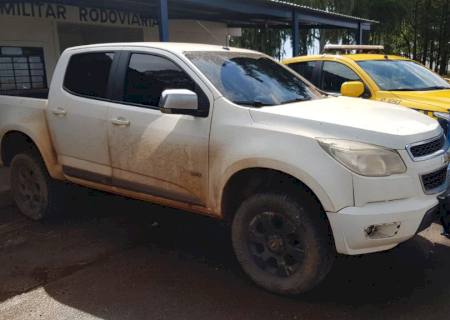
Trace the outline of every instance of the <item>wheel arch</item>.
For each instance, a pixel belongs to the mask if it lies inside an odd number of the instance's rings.
[[[219,208],[221,215],[225,220],[230,221],[236,211],[238,204],[248,196],[258,190],[267,189],[274,185],[282,188],[286,187],[291,188],[299,187],[308,192],[315,198],[324,211],[324,212],[334,208],[331,200],[323,188],[308,175],[306,173],[302,174],[296,173],[287,166],[280,168],[280,166],[260,166],[247,166],[236,169],[229,173],[224,181],[219,200]],[[241,192],[235,192],[239,188]]]
[[[57,179],[64,179],[61,168],[57,162],[57,158],[52,146],[50,138],[47,132],[38,134],[33,134],[33,132],[24,128],[9,128],[1,135],[0,144],[0,151],[1,161],[5,166],[9,166],[13,157],[17,154],[24,151],[30,147],[36,149],[44,162],[47,169],[51,177]]]

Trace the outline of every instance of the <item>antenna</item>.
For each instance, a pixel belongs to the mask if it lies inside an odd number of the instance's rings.
[[[226,39],[226,47],[229,48],[231,40],[231,35],[229,34],[227,34]]]

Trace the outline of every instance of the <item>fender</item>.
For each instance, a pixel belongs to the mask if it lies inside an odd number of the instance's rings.
[[[253,158],[249,159],[244,159],[234,163],[228,167],[220,180],[219,184],[212,193],[215,195],[215,212],[220,212],[220,208],[222,207],[223,192],[226,185],[233,175],[241,171],[248,169],[253,169],[257,168],[275,170],[291,176],[295,178],[307,186],[316,196],[324,209],[324,210],[334,212],[335,210],[334,206],[329,196],[318,182],[310,175],[304,171],[291,165],[276,160],[265,158]]]
[[[21,133],[29,137],[37,147],[49,173],[52,178],[60,180],[65,180],[64,176],[62,172],[62,167],[58,163],[56,154],[46,125],[45,117],[43,117],[44,123],[42,119],[34,121],[18,122],[15,125],[9,124],[3,127],[0,132],[0,147],[1,149],[2,141],[6,134],[13,132]],[[45,126],[41,125],[45,123]]]

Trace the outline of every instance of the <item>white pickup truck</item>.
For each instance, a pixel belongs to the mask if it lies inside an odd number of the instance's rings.
[[[295,294],[307,291],[317,285],[330,270],[336,253],[351,255],[387,250],[410,238],[429,225],[438,206],[437,198],[447,187],[447,142],[437,121],[410,109],[360,99],[326,97],[296,74],[263,54],[246,50],[194,44],[129,43],[94,45],[67,49],[61,56],[52,79],[48,100],[0,96],[0,133],[1,163],[11,167],[14,200],[23,214],[37,220],[59,212],[58,181],[68,181],[88,187],[206,215],[230,222],[234,250],[243,270],[259,285],[276,293]]]

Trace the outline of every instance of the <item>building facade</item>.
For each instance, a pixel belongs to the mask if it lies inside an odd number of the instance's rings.
[[[292,46],[294,56],[299,52],[299,29],[344,28],[354,30],[357,42],[363,42],[363,31],[368,31],[375,21],[340,14],[297,5],[280,0],[114,0],[103,1],[83,0],[46,0],[42,1],[0,0],[0,95],[15,95],[35,97],[46,97],[53,72],[60,54],[68,47],[97,43],[152,41],[165,41],[203,43],[226,45],[230,36],[240,36],[242,28],[283,28],[292,30]]]
[[[13,2],[11,3],[0,3],[0,94],[11,94],[27,96],[42,97],[46,96],[50,80],[60,53],[69,47],[97,43],[120,42],[159,41],[158,20],[140,13],[106,8],[95,8],[52,3]],[[228,35],[239,35],[239,28],[230,28],[224,23],[207,21],[178,19],[169,21],[169,31],[171,35],[171,41],[180,42],[208,43],[222,45],[226,44]]]

